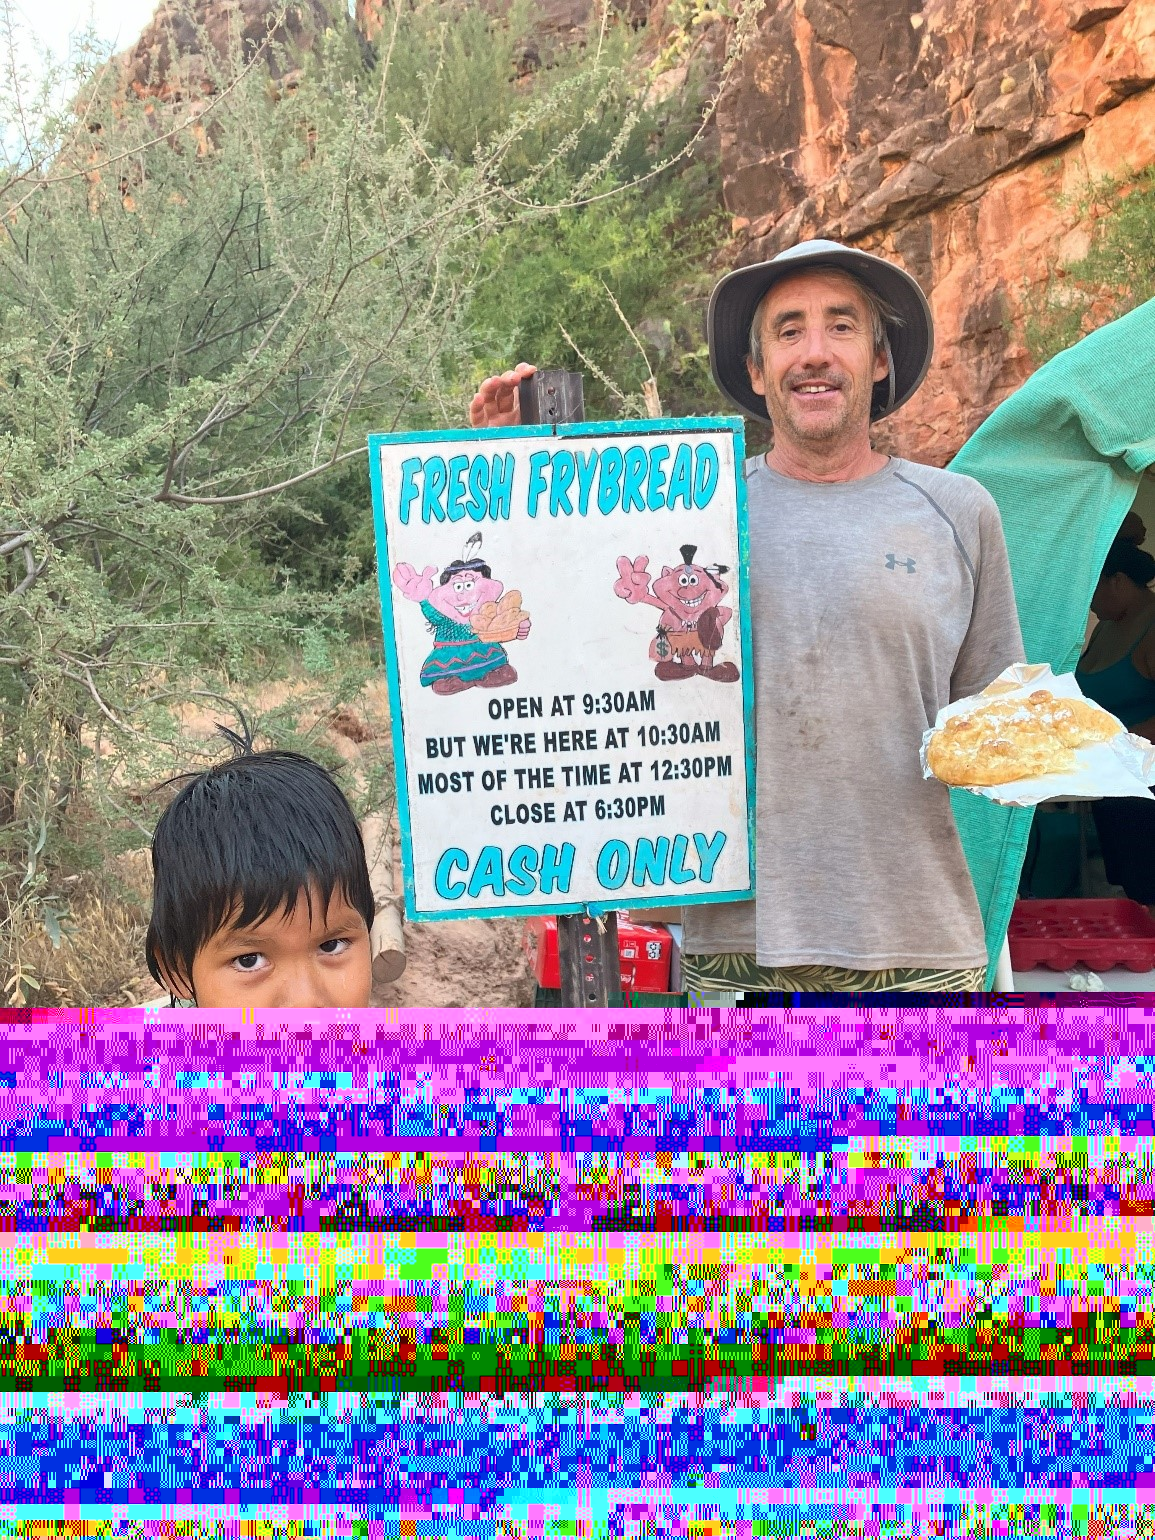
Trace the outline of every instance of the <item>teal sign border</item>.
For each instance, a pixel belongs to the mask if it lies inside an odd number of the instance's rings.
[[[635,420],[487,429],[445,430],[393,435],[369,434],[368,447],[385,657],[392,724],[398,818],[402,844],[406,915],[415,921],[528,916],[587,912],[595,914],[621,910],[622,901],[582,903],[554,902],[508,908],[499,905],[431,911],[417,910],[413,873],[413,853],[399,675],[391,640],[395,632],[390,558],[384,512],[380,451],[384,447],[453,442],[485,443],[513,438],[581,438],[730,432],[733,439],[739,560],[737,577],[740,619],[747,801],[747,840],[751,886],[747,889],[689,896],[675,900],[683,907],[697,904],[745,901],[754,897],[755,841],[755,735],[753,699],[753,662],[749,599],[749,547],[743,418],[733,416]],[[676,896],[666,893],[651,899],[629,898],[628,909],[668,908]]]

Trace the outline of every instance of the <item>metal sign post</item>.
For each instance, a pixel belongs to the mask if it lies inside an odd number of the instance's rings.
[[[560,987],[563,1006],[584,1009],[606,1008],[621,1001],[620,970],[616,914],[611,911],[596,916],[585,914],[566,914],[557,916]],[[584,394],[582,374],[559,370],[540,370],[520,383],[519,394],[522,424],[545,425],[584,421]]]

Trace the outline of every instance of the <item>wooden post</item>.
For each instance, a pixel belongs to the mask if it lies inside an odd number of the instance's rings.
[[[535,374],[520,382],[519,393],[522,423],[531,425],[571,423],[584,421],[584,392],[582,374],[560,370],[537,370]]]
[[[587,914],[557,916],[561,999],[564,1007],[589,1009],[606,1008],[621,1001],[620,963],[615,912],[594,916]],[[540,370],[520,383],[519,396],[522,424],[557,424],[584,421],[584,395],[582,374],[559,370]]]
[[[374,985],[382,985],[395,981],[404,972],[406,961],[402,919],[394,882],[394,845],[392,824],[377,814],[369,814],[361,826],[376,913],[371,932],[371,954]]]

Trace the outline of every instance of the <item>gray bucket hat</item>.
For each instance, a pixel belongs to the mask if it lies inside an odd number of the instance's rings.
[[[759,302],[771,285],[783,276],[814,265],[839,267],[874,291],[900,318],[900,324],[887,323],[886,330],[891,366],[890,377],[875,384],[870,420],[877,421],[904,405],[923,381],[933,353],[933,322],[928,302],[919,284],[897,264],[833,241],[817,239],[794,245],[770,260],[728,273],[717,283],[710,298],[707,322],[711,366],[715,382],[726,397],[746,414],[764,419],[768,417],[764,398],[753,390],[746,365],[752,321]]]

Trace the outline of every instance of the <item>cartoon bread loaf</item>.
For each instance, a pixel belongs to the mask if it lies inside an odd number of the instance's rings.
[[[477,636],[484,641],[502,643],[522,638],[528,629],[529,616],[521,607],[521,593],[516,590],[509,590],[497,601],[487,601],[479,606],[472,619],[472,626]]]

